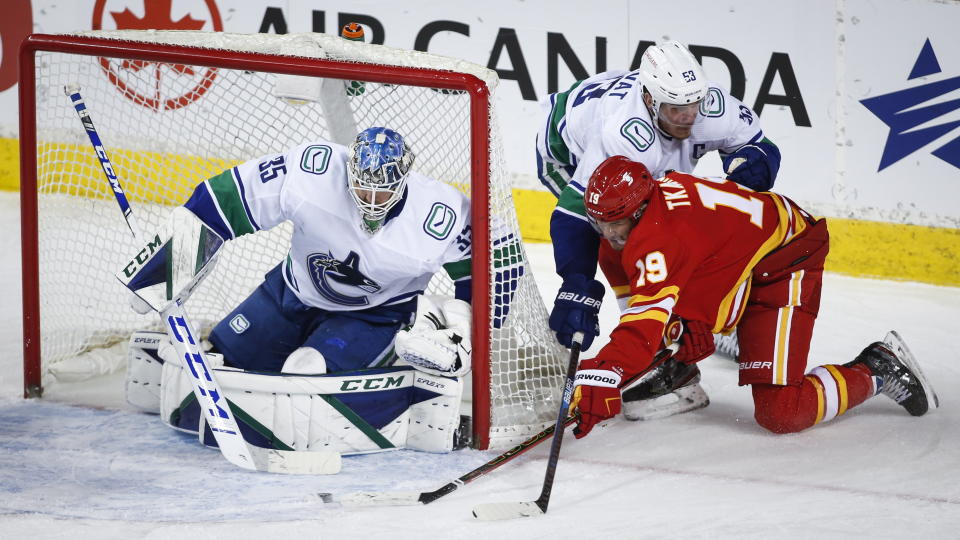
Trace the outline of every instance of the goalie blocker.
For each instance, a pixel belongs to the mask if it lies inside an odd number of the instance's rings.
[[[132,293],[130,300],[131,307],[140,314],[146,314],[152,310],[159,312],[166,306],[175,301],[185,302],[210,271],[214,268],[219,250],[224,240],[184,207],[176,207],[171,213],[164,228],[150,238],[139,252],[135,254],[116,276]]]
[[[469,427],[460,415],[463,384],[459,378],[430,374],[408,366],[368,369],[330,374],[253,373],[223,366],[221,355],[207,353],[245,439],[251,445],[282,450],[330,450],[349,455],[405,448],[431,452],[445,452],[468,445]],[[197,434],[203,444],[216,447],[216,441],[206,426],[188,376],[164,334],[155,332],[137,332],[131,337],[126,394],[128,403],[148,412],[159,413],[163,422],[174,429]]]

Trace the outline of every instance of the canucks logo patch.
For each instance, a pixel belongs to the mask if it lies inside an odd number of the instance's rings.
[[[230,328],[237,334],[240,334],[247,330],[250,326],[249,321],[242,314],[238,314],[232,318],[229,323]]]
[[[359,255],[352,250],[343,262],[329,253],[316,253],[308,256],[307,264],[313,283],[320,294],[328,300],[334,303],[347,306],[361,306],[369,304],[369,300],[365,294],[348,294],[352,293],[375,293],[381,289],[380,285],[363,274],[359,269]]]
[[[642,152],[648,149],[653,143],[655,139],[655,133],[650,124],[640,118],[634,117],[626,121],[621,127],[620,132],[638,151]]]
[[[435,202],[423,224],[423,230],[430,236],[438,240],[443,240],[448,237],[456,221],[456,214],[452,208],[440,202]]]
[[[723,95],[719,89],[714,87],[710,87],[707,96],[701,101],[700,108],[700,114],[707,117],[718,117],[723,116],[725,109],[725,103]]]
[[[323,145],[311,145],[305,149],[302,155],[300,166],[302,170],[309,173],[318,175],[323,173],[327,170],[332,152],[331,146]]]

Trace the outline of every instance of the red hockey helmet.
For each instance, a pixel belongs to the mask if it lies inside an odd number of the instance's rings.
[[[618,155],[607,158],[599,165],[590,178],[584,196],[585,207],[588,216],[599,222],[612,222],[628,217],[635,217],[643,203],[649,200],[655,188],[654,181],[648,169],[643,164]]]

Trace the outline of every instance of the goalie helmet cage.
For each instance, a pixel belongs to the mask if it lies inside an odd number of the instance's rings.
[[[511,446],[551,424],[559,398],[564,353],[546,326],[546,312],[524,251],[504,167],[492,98],[497,82],[495,72],[474,64],[437,55],[355,42],[324,34],[253,35],[168,31],[99,31],[67,35],[31,35],[20,50],[20,105],[24,358],[24,391],[27,398],[101,370],[100,354],[125,359],[125,344],[133,330],[160,326],[155,315],[139,316],[127,306],[127,293],[113,276],[139,246],[130,235],[64,87],[78,85],[117,175],[144,231],[158,230],[171,208],[184,202],[196,184],[238,163],[320,138],[347,145],[361,128],[382,124],[402,132],[417,154],[415,170],[453,184],[472,200],[474,356],[472,378],[474,446],[481,449]],[[185,306],[204,334],[261,282],[264,273],[285,257],[291,228],[288,224],[227,242],[220,263]],[[437,274],[426,293],[453,294],[450,278]],[[509,313],[503,318],[500,299],[512,292]]]

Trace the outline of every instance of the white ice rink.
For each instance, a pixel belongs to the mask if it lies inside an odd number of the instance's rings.
[[[0,192],[0,456],[0,539],[214,539],[467,538],[471,539],[800,538],[960,538],[960,293],[960,289],[826,275],[821,312],[812,343],[811,364],[844,363],[891,328],[900,331],[940,394],[941,408],[916,419],[882,395],[832,421],[799,434],[776,437],[755,425],[749,389],[736,386],[736,365],[714,357],[703,362],[703,385],[713,401],[705,410],[640,424],[618,419],[582,440],[566,436],[548,515],[505,522],[477,522],[470,511],[477,503],[536,499],[542,482],[548,443],[428,506],[350,509],[322,504],[315,493],[366,490],[432,490],[492,458],[497,452],[463,451],[443,456],[404,451],[345,458],[342,474],[326,477],[295,477],[246,472],[226,462],[218,453],[162,425],[156,417],[118,409],[68,406],[51,399],[21,400],[22,358],[18,197]],[[545,295],[551,299],[556,289],[549,245],[530,245],[530,252]],[[607,333],[616,321],[615,301],[606,298],[601,326]],[[104,383],[108,394],[118,395],[120,378]]]

